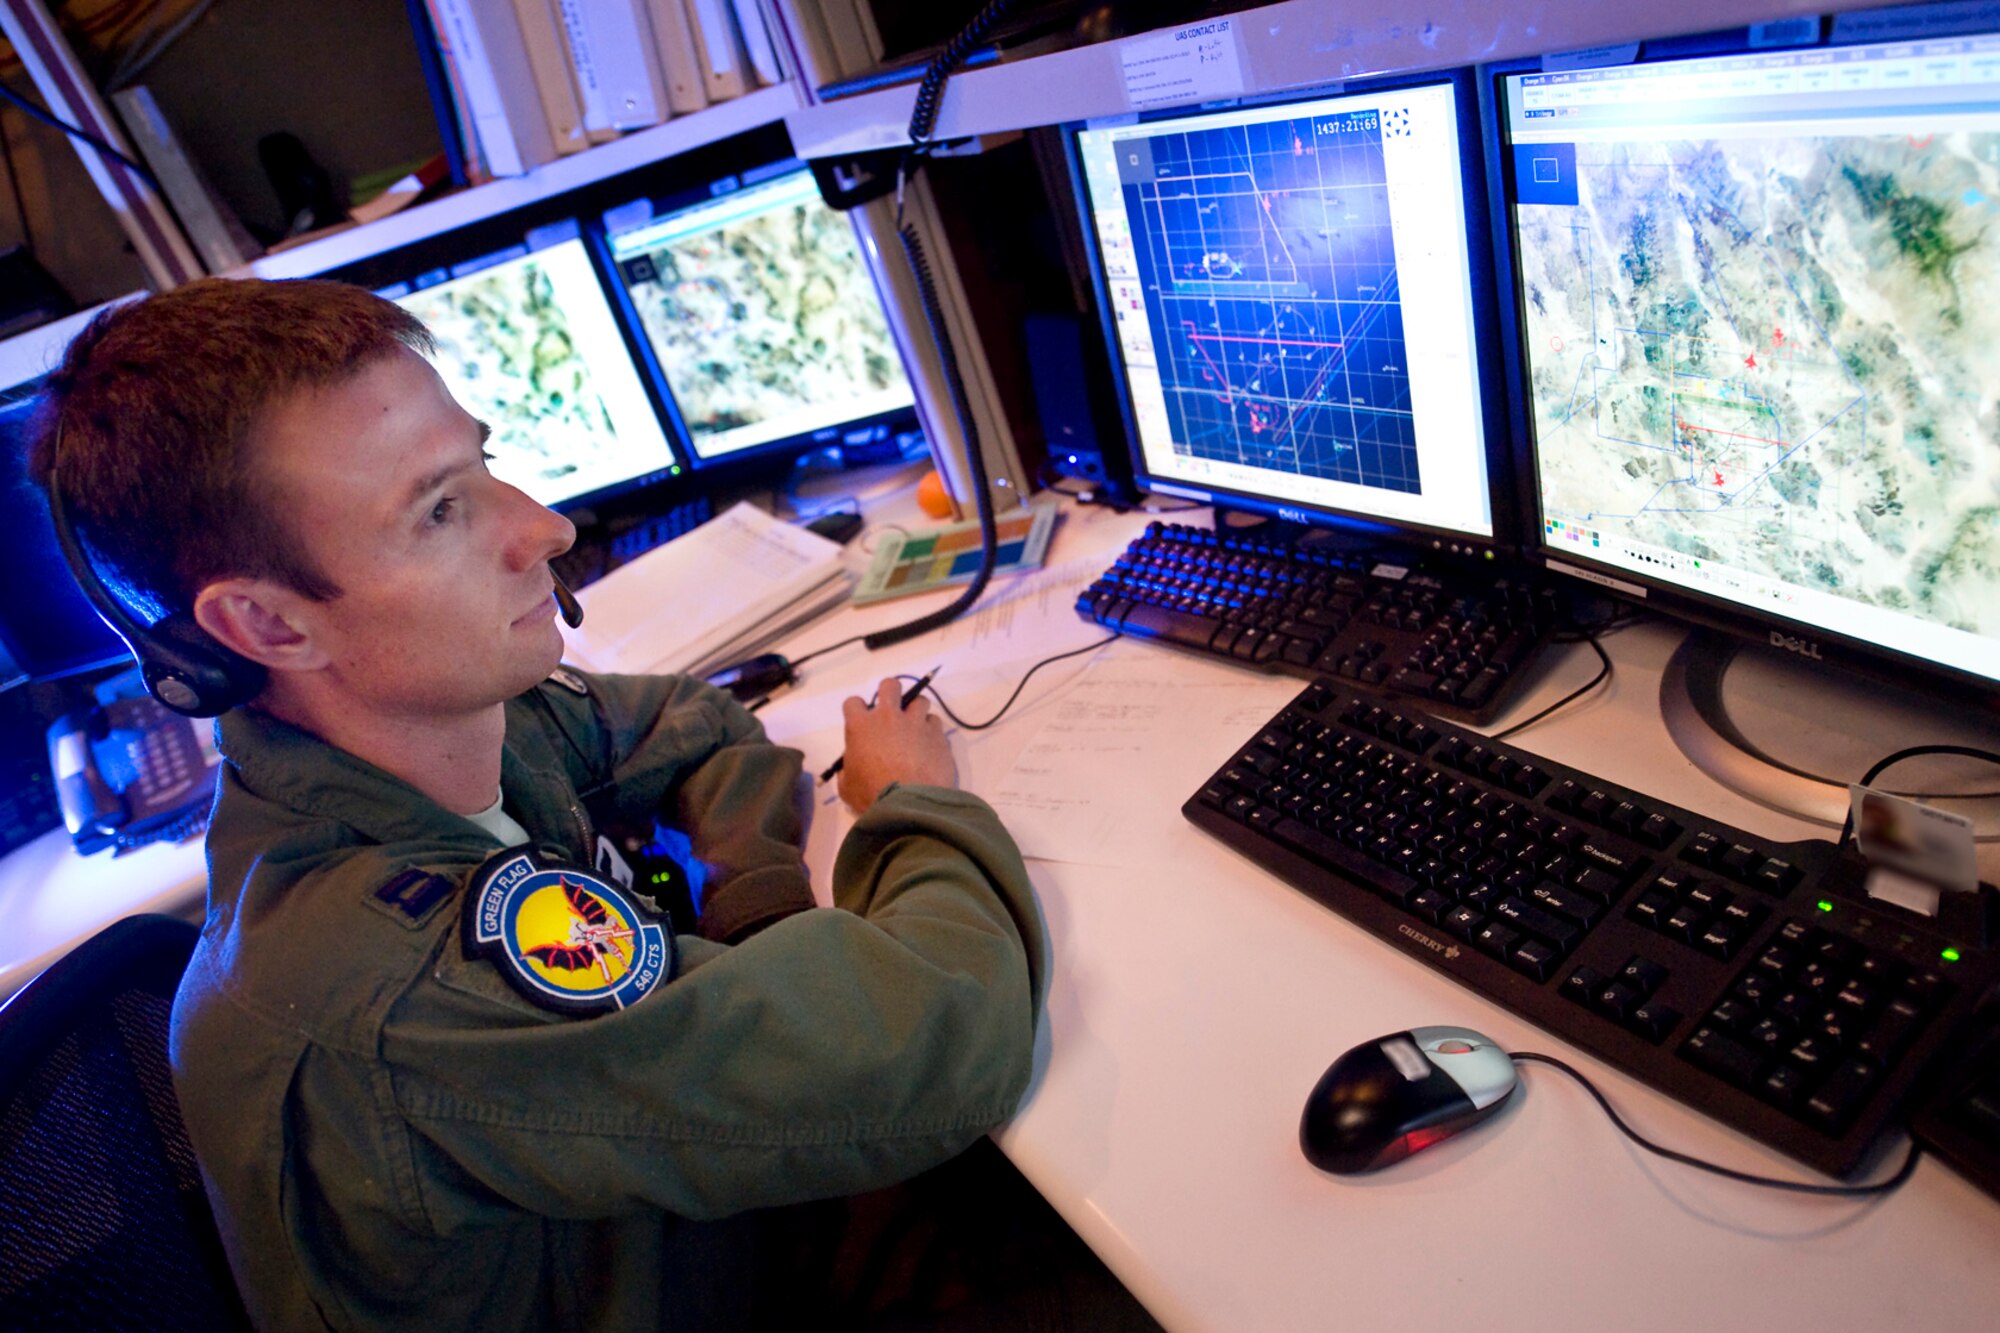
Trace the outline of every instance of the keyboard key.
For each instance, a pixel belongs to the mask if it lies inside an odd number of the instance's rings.
[[[1804,1105],[1808,1116],[1837,1132],[1845,1126],[1882,1075],[1882,1066],[1870,1058],[1858,1056],[1842,1063]]]
[[[1647,1001],[1634,1008],[1629,1015],[1629,1023],[1637,1031],[1656,1044],[1664,1042],[1683,1016],[1672,1007],[1653,1001]]]
[[[1603,974],[1590,966],[1576,965],[1566,972],[1560,987],[1560,993],[1575,1002],[1586,1005],[1591,1004],[1593,997],[1609,980]]]
[[[1507,958],[1524,940],[1520,932],[1498,921],[1488,921],[1476,929],[1471,936],[1473,944],[1483,951],[1503,959]]]
[[[1760,1075],[1767,1063],[1757,1052],[1716,1028],[1704,1025],[1697,1028],[1680,1049],[1684,1057],[1739,1086],[1747,1087]]]
[[[1188,647],[1206,649],[1221,626],[1221,622],[1213,618],[1143,604],[1133,606],[1121,620],[1120,627],[1130,634],[1158,638]]]
[[[1554,947],[1537,940],[1530,939],[1518,946],[1507,960],[1519,970],[1539,981],[1545,981],[1553,975],[1561,956]]]

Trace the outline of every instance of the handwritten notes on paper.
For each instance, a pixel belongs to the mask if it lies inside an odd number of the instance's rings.
[[[1139,868],[1156,865],[1172,854],[1163,831],[1180,827],[1179,807],[1252,733],[1302,687],[1296,680],[1260,676],[1195,659],[1143,649],[1109,656],[1093,664],[1022,751],[989,798],[1027,856],[1038,859]]]
[[[1163,106],[1192,104],[1238,96],[1245,87],[1234,20],[1225,18],[1128,39],[1120,48],[1119,54],[1129,105],[1134,111]]]

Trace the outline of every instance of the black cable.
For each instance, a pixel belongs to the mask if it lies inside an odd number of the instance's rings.
[[[1591,631],[1582,636],[1582,641],[1589,643],[1599,658],[1602,664],[1597,674],[1587,683],[1530,717],[1507,728],[1489,735],[1488,739],[1504,739],[1530,726],[1585,695],[1609,678],[1613,670],[1612,663],[1598,639],[1598,631]]]
[[[0,95],[34,118],[85,142],[101,153],[124,165],[164,198],[164,191],[154,174],[102,139],[86,130],[63,121],[20,95],[0,81]]]
[[[974,731],[990,728],[1000,720],[1018,699],[1029,679],[1044,666],[1099,649],[1124,636],[1122,631],[1114,631],[1108,637],[1093,643],[1046,658],[1036,663],[1026,671],[1006,701],[995,714],[984,722],[972,723],[964,721],[949,706],[933,684],[926,686],[926,690],[936,701],[939,707],[954,724],[963,730]],[[913,680],[917,677],[899,676],[898,679]]]
[[[1889,767],[1906,759],[1935,754],[1948,754],[1983,759],[2000,765],[2000,754],[1980,748],[1945,744],[1910,747],[1893,752],[1870,767],[1857,784],[1865,787]],[[1851,805],[1842,825],[1837,845],[1844,848],[1853,836],[1853,813]]]
[[[1578,1082],[1598,1104],[1619,1131],[1643,1149],[1663,1158],[1742,1183],[1820,1196],[1864,1197],[1887,1194],[1902,1186],[1912,1176],[1921,1154],[1921,1147],[1913,1140],[1902,1166],[1890,1177],[1874,1184],[1851,1186],[1822,1185],[1760,1176],[1717,1165],[1664,1147],[1649,1140],[1630,1127],[1619,1115],[1602,1092],[1582,1073],[1559,1059],[1534,1052],[1510,1052],[1508,1057],[1517,1062],[1538,1062],[1556,1068]]]
[[[918,287],[920,302],[945,375],[946,385],[966,448],[966,461],[981,533],[980,563],[970,583],[951,604],[901,625],[863,635],[863,642],[871,651],[902,642],[953,621],[982,595],[997,563],[999,545],[993,503],[980,440],[970,416],[964,383],[947,333],[928,261],[914,226],[903,225],[898,232]]]
[[[950,74],[970,56],[994,25],[1012,5],[1013,0],[992,0],[963,28],[931,63],[916,94],[908,129],[908,136],[913,146],[921,148],[927,143],[940,106],[944,85]]]

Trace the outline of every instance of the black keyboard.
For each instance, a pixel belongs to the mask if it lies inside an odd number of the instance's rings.
[[[1318,680],[1265,726],[1183,807],[1189,820],[1384,940],[1494,1001],[1748,1135],[1835,1177],[1854,1173],[1879,1135],[1894,1124],[1915,1079],[1997,974],[1993,952],[1943,938],[1926,918],[1866,898],[1859,859],[1820,839],[1778,845],[1515,748]]]
[[[1155,521],[1079,599],[1075,609],[1087,620],[1253,667],[1307,677],[1329,675],[1384,694],[1422,700],[1425,708],[1455,718],[1482,723],[1499,711],[1557,623],[1553,590],[1522,577],[1462,569],[1433,570]]]

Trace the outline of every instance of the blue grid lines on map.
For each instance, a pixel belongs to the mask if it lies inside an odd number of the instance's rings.
[[[1409,493],[1421,491],[1383,153],[1384,136],[1406,132],[1403,119],[1365,111],[1163,135],[1120,143],[1120,171],[1174,445],[1184,455]]]

